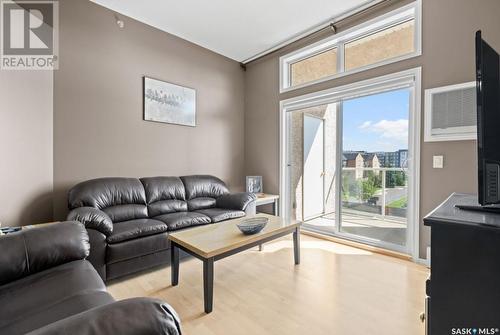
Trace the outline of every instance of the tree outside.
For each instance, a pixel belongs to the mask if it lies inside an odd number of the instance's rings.
[[[366,201],[373,197],[382,187],[382,180],[379,173],[375,173],[371,171],[370,171],[367,176],[360,181],[362,190],[361,197],[363,201]]]

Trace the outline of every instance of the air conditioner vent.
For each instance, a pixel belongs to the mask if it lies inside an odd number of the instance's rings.
[[[490,202],[497,202],[498,200],[498,185],[499,179],[498,181],[499,173],[499,168],[498,164],[494,164],[488,163],[486,165],[486,192],[487,200]]]
[[[476,138],[476,121],[477,117],[476,110],[476,96],[475,81],[463,84],[455,85],[429,89],[425,91],[425,141],[471,140]]]

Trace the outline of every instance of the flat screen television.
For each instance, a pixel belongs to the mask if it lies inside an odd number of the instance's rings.
[[[477,31],[475,39],[476,59],[476,81],[477,103],[477,149],[478,171],[478,205],[470,206],[457,206],[464,209],[500,211],[500,162],[500,59],[499,55],[481,36],[481,31]]]

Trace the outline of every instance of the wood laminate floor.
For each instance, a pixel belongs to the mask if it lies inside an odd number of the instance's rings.
[[[108,286],[110,293],[117,299],[141,296],[155,297],[170,303],[180,315],[184,333],[190,335],[241,335],[245,334],[302,335],[328,334],[351,335],[424,335],[424,328],[418,317],[424,308],[425,282],[429,274],[427,268],[410,262],[303,235],[301,241],[301,264],[294,267],[292,242],[289,237],[265,245],[263,252],[253,249],[215,262],[214,311],[208,315],[203,312],[202,262],[193,258],[181,262],[179,286],[175,287],[170,286],[170,268],[163,268],[120,280]]]

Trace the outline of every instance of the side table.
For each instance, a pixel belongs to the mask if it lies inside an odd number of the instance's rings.
[[[278,216],[279,214],[279,200],[280,196],[271,194],[259,193],[261,194],[256,194],[257,197],[256,202],[256,207],[269,204],[273,204],[273,215]]]

